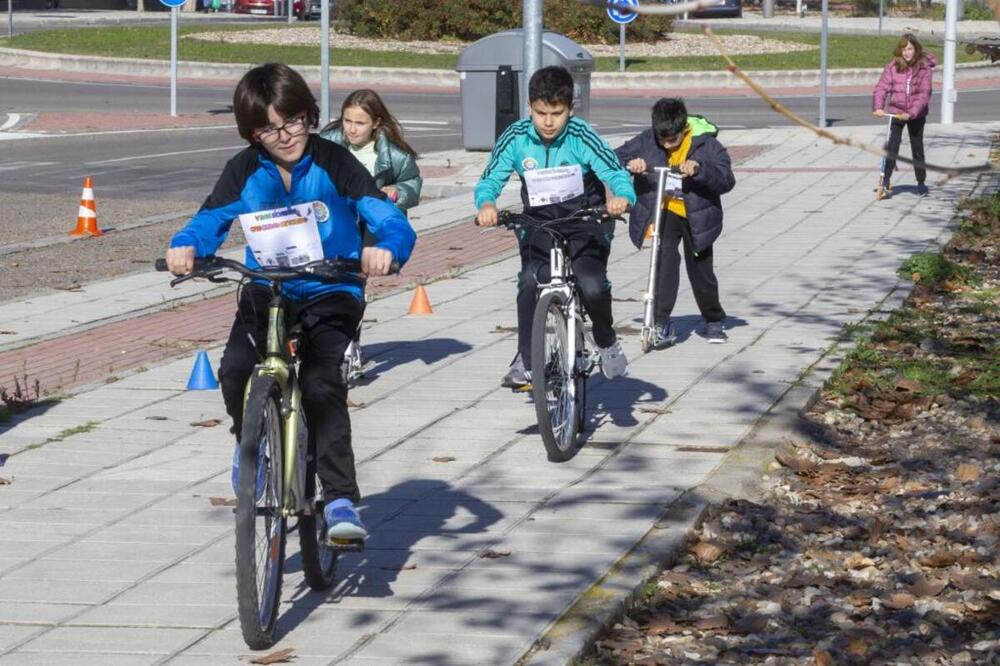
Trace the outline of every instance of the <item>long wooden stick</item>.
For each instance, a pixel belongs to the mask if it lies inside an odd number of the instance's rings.
[[[702,31],[712,41],[727,64],[727,69],[746,84],[775,111],[797,124],[836,144],[850,146],[870,153],[876,156],[898,161],[931,171],[939,172],[954,176],[965,173],[971,173],[989,170],[992,166],[988,163],[958,167],[937,165],[923,161],[914,160],[884,149],[878,149],[858,143],[820,127],[799,116],[785,107],[738,67],[726,51],[721,41],[708,26],[702,25]]]

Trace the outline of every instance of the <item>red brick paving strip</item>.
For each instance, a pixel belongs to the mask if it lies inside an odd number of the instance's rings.
[[[38,379],[43,393],[54,394],[78,386],[106,380],[121,372],[147,365],[158,364],[190,353],[195,349],[215,344],[227,338],[235,310],[235,299],[232,293],[176,308],[92,328],[76,333],[0,354],[0,386],[13,387],[13,378],[27,375],[31,385]],[[501,256],[517,248],[513,234],[499,231],[485,232],[469,223],[431,233],[418,239],[414,254],[401,276],[375,279],[369,283],[369,292],[375,294],[411,285],[445,275],[455,268],[470,266]]]

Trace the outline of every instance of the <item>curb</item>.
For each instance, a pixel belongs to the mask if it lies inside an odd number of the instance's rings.
[[[95,56],[59,54],[0,47],[0,67],[7,67],[126,76],[170,77],[170,61],[132,58],[111,58]],[[724,89],[744,88],[744,84],[726,70],[702,72],[638,72],[634,73],[600,72],[591,75],[591,90],[625,90],[705,88]],[[457,90],[460,86],[460,74],[454,71],[407,68],[332,66],[330,70],[330,84],[337,86],[370,85],[373,79],[386,86],[411,86]],[[208,79],[237,80],[254,65],[179,61],[178,77],[188,79]],[[819,70],[761,70],[750,73],[764,87],[812,88],[820,84]],[[831,69],[826,80],[829,87],[868,85],[881,74],[882,68]],[[981,79],[998,70],[991,62],[957,64],[955,76],[956,81]],[[311,83],[320,83],[322,69],[318,66],[297,66],[297,70]]]

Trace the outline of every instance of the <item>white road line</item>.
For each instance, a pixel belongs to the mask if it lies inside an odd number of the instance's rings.
[[[20,120],[21,116],[17,113],[7,113],[7,119],[0,127],[0,132],[13,128]]]
[[[21,161],[2,164],[0,164],[0,171],[12,171],[22,169],[26,169],[59,164],[58,162]]]
[[[164,157],[221,151],[234,151],[247,147],[244,145],[222,147],[169,152],[125,157],[106,160],[86,162],[83,164],[90,165],[102,165],[128,161],[159,158]]]
[[[402,124],[425,125],[436,125],[445,126],[450,125],[448,121],[419,120],[418,120],[400,120],[399,122]]]

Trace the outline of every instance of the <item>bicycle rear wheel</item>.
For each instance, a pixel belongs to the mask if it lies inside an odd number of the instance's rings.
[[[242,432],[236,516],[236,563],[239,618],[245,643],[252,649],[264,649],[274,644],[274,628],[279,609],[286,538],[286,520],[282,513],[283,491],[283,427],[280,409],[280,389],[274,377],[260,375],[253,377],[246,401]],[[260,464],[264,467],[262,492],[258,494],[258,459],[261,448],[265,452]]]
[[[581,421],[581,402],[583,398],[582,378],[575,368],[576,359],[569,356],[569,334],[563,296],[555,291],[542,296],[536,307],[532,328],[532,390],[539,430],[550,461],[559,462],[568,460],[574,455]]]
[[[327,526],[324,517],[322,500],[313,500],[314,514],[300,516],[298,526],[303,571],[306,582],[314,590],[325,590],[331,587],[335,578],[338,552],[329,547],[326,535]],[[316,471],[315,456],[311,454],[306,464],[306,479],[305,490],[307,498],[314,498],[318,487]]]

